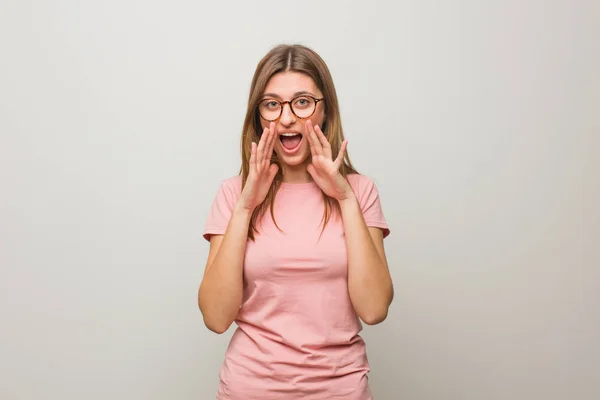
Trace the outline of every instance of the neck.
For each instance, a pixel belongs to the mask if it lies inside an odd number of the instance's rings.
[[[312,182],[313,180],[309,173],[308,173],[306,169],[306,165],[303,164],[295,166],[285,166],[283,170],[283,182],[288,183],[305,183]]]

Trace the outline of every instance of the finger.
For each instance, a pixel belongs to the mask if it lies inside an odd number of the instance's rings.
[[[312,123],[309,119],[306,124],[306,130],[309,141],[311,152],[314,155],[320,155],[324,152],[322,151],[322,147],[314,131]]]
[[[268,139],[268,128],[265,127],[261,136],[257,147],[257,162],[261,162],[263,158],[264,149],[266,140]]]
[[[273,122],[272,121],[267,129],[268,132],[265,138],[265,145],[263,157],[264,160],[270,161],[272,154],[272,150],[274,143],[274,139],[276,135],[276,130],[275,123]]]
[[[270,134],[269,139],[266,156],[265,156],[269,161],[272,157],[273,151],[276,140],[278,140],[278,137],[276,128],[276,124],[273,122],[271,122],[270,127]]]
[[[325,136],[321,129],[318,125],[315,125],[314,127],[314,131],[315,131],[318,138],[323,148],[329,147],[330,148],[331,147],[329,142]]]
[[[318,125],[315,125],[314,129],[316,136],[318,139],[322,147],[324,155],[331,159],[332,157],[331,145]]]
[[[312,164],[308,164],[307,167],[307,171],[311,176],[314,179],[316,175],[316,171],[314,166]]]
[[[313,139],[310,133],[311,127],[311,123],[309,119],[305,124],[305,133],[304,135],[308,141],[310,150],[312,155],[316,155],[314,148]]]
[[[344,140],[341,146],[337,157],[335,161],[336,169],[339,169],[343,161],[345,153],[347,146],[348,141],[346,140]]]
[[[251,152],[249,162],[250,166],[255,166],[256,162],[256,160],[257,146],[255,142],[252,142],[251,145]]]
[[[274,178],[277,173],[279,168],[277,164],[271,164],[269,167],[268,171],[268,175],[269,183],[272,183]]]
[[[273,139],[275,135],[275,125],[272,121],[267,129],[265,127],[265,133],[263,138],[264,142],[263,146],[262,151],[258,160],[261,167],[261,172],[269,173],[269,168],[271,164],[271,159],[273,150]]]

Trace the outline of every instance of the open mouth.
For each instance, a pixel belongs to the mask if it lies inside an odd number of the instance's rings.
[[[302,134],[294,132],[295,133],[283,133],[279,135],[279,139],[284,149],[289,150],[287,151],[292,151],[298,148],[302,140]]]

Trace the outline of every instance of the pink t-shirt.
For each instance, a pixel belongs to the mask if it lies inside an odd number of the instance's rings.
[[[282,231],[278,231],[268,211],[258,227],[254,240],[247,243],[244,267],[244,292],[242,304],[236,320],[237,328],[228,347],[219,376],[218,400],[296,400],[322,400],[327,399],[372,400],[367,375],[370,369],[363,340],[359,335],[362,327],[349,298],[347,280],[347,257],[343,226],[340,218],[332,218],[320,237],[324,203],[322,193],[315,183],[289,184],[283,182],[276,196],[274,211],[276,221]],[[211,209],[204,233],[206,239],[215,234],[224,234],[233,209],[241,192],[241,177],[237,176],[222,182]],[[378,192],[372,180],[363,175],[354,174],[347,177],[359,201],[367,226],[382,228],[385,237],[390,233],[380,205]]]

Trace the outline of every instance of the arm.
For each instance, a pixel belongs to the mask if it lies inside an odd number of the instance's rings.
[[[233,200],[223,185],[214,202],[209,220],[212,227],[219,226],[218,233],[222,232],[225,225],[224,235],[210,235],[210,248],[203,278],[198,291],[198,304],[203,316],[205,324],[212,332],[224,333],[236,318],[242,303],[243,295],[243,266],[250,222],[253,211],[264,200],[278,170],[278,166],[270,162],[276,135],[275,123],[271,123],[270,128],[265,128],[258,145],[254,141],[251,145],[249,164],[249,172],[246,183],[237,200]]]
[[[247,239],[247,234],[251,215],[251,211],[240,207],[236,207],[224,235],[216,235],[211,237],[210,248],[204,275],[198,293],[198,303],[204,319],[205,325],[212,331],[220,334],[227,330],[236,317],[242,302],[243,288],[243,263]]]
[[[307,167],[308,172],[323,191],[329,196],[338,200],[340,206],[346,241],[348,258],[348,288],[351,301],[357,314],[365,323],[373,325],[382,322],[387,316],[388,309],[393,297],[393,290],[392,281],[389,273],[383,245],[383,232],[378,228],[368,228],[363,214],[363,210],[351,185],[339,172],[342,165],[347,144],[346,139],[342,142],[335,161],[332,156],[332,147],[318,125],[313,128],[312,123],[309,119],[306,123],[312,158],[311,163]],[[371,184],[371,194],[365,201],[365,212],[372,214],[378,210],[376,194]]]
[[[357,314],[366,324],[373,325],[382,322],[387,316],[388,310],[393,298],[393,286],[386,259],[383,243],[383,234],[380,228],[367,228],[359,203],[353,194],[346,199],[340,201],[340,206],[345,233],[348,256],[348,285],[350,298]]]

